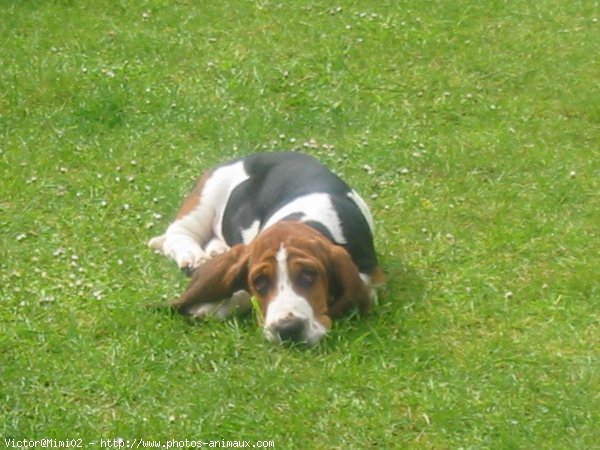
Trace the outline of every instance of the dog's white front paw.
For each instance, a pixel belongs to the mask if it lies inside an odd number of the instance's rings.
[[[157,236],[151,239],[148,243],[148,247],[152,249],[162,253],[163,251],[163,247],[166,237],[164,234],[163,235]]]
[[[205,253],[199,247],[193,250],[191,249],[187,250],[176,253],[174,258],[179,268],[180,269],[186,271],[192,271],[205,262],[211,258]]]
[[[224,242],[217,238],[214,238],[205,245],[204,250],[207,255],[212,258],[225,253],[230,250],[230,247]]]

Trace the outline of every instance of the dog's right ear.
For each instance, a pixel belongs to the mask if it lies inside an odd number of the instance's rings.
[[[329,251],[329,257],[331,296],[329,307],[329,312],[332,317],[337,317],[357,307],[362,314],[368,313],[372,306],[373,300],[369,290],[361,278],[357,267],[351,258],[350,254],[341,246],[330,244],[328,249]]]
[[[248,246],[241,244],[233,247],[227,252],[216,257],[199,266],[193,273],[192,278],[187,289],[180,297],[170,305],[173,309],[184,315],[192,315],[194,311],[204,304],[218,302],[230,297],[239,290],[247,290],[249,251]]]

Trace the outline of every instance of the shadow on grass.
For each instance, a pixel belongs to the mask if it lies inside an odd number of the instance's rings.
[[[353,313],[348,317],[337,321],[324,343],[326,352],[346,351],[350,345],[354,351],[358,347],[373,347],[370,342],[382,347],[389,346],[391,342],[401,340],[410,319],[425,297],[426,289],[426,282],[414,268],[404,264],[400,261],[382,261],[386,271],[386,283],[378,292],[378,303],[369,315],[361,316],[357,313]]]

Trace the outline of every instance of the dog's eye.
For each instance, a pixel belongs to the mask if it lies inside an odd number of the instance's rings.
[[[268,291],[269,290],[270,282],[269,277],[266,275],[259,275],[254,281],[254,287],[257,292],[261,295],[265,295]]]
[[[304,269],[300,274],[298,280],[298,285],[302,288],[307,289],[312,287],[315,283],[317,278],[317,274],[315,271],[308,269]]]

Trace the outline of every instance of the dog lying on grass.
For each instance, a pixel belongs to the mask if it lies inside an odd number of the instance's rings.
[[[255,297],[264,316],[264,334],[272,342],[293,341],[315,345],[330,329],[333,320],[356,308],[362,313],[368,312],[376,299],[376,288],[384,282],[383,270],[379,266],[373,243],[373,220],[365,201],[342,180],[313,157],[302,153],[287,152],[256,154],[226,162],[205,173],[184,200],[174,220],[163,234],[150,240],[149,246],[175,260],[180,269],[193,275],[187,290],[171,306],[181,314],[201,318],[211,314],[223,319],[236,312],[248,312],[251,308],[251,297]]]

